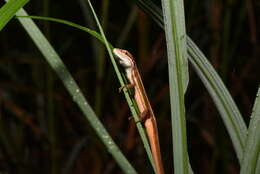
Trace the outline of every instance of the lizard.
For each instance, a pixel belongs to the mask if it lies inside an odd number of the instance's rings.
[[[138,69],[134,58],[131,53],[130,53],[126,50],[124,50],[119,48],[115,48],[114,47],[113,52],[119,60],[120,65],[124,68],[126,75],[127,79],[131,83],[122,87],[133,88],[134,90],[134,97],[136,101],[138,108],[140,112],[139,116],[141,121],[145,124],[144,125],[149,141],[157,173],[158,174],[164,174],[164,170],[161,156],[159,140],[157,124],[151,105],[148,98]]]

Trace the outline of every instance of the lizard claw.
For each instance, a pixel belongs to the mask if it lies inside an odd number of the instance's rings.
[[[128,117],[129,122],[130,121],[133,120],[135,123],[136,124],[140,123],[143,124],[143,120],[135,121],[133,116],[132,116]]]
[[[128,118],[129,121],[134,119],[133,116],[131,116],[129,117]]]

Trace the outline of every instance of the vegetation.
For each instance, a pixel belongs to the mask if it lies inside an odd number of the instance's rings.
[[[134,105],[131,91],[124,89],[125,101],[122,93],[118,93],[118,88],[127,83],[121,69],[117,65],[110,48],[117,47],[129,50],[135,57],[142,75],[147,92],[155,112],[159,128],[161,149],[166,173],[227,173],[260,174],[260,119],[259,84],[259,68],[258,27],[257,20],[259,3],[251,1],[205,1],[200,3],[196,1],[164,0],[160,2],[151,0],[113,1],[93,1],[88,0],[68,1],[44,1],[10,0],[6,3],[2,2],[0,13],[1,47],[0,78],[0,173],[7,173],[112,173],[153,173],[153,161],[142,125],[138,120],[138,110]],[[133,115],[135,119],[129,119]]]

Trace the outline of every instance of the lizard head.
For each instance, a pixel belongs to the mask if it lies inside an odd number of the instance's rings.
[[[134,59],[132,55],[126,50],[124,50],[119,48],[115,48],[114,47],[113,52],[119,60],[119,63],[125,68],[132,68],[134,65],[134,61],[133,61]]]

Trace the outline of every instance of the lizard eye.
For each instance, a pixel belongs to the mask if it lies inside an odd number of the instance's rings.
[[[123,53],[129,57],[133,57],[132,56],[129,52],[125,50]]]

